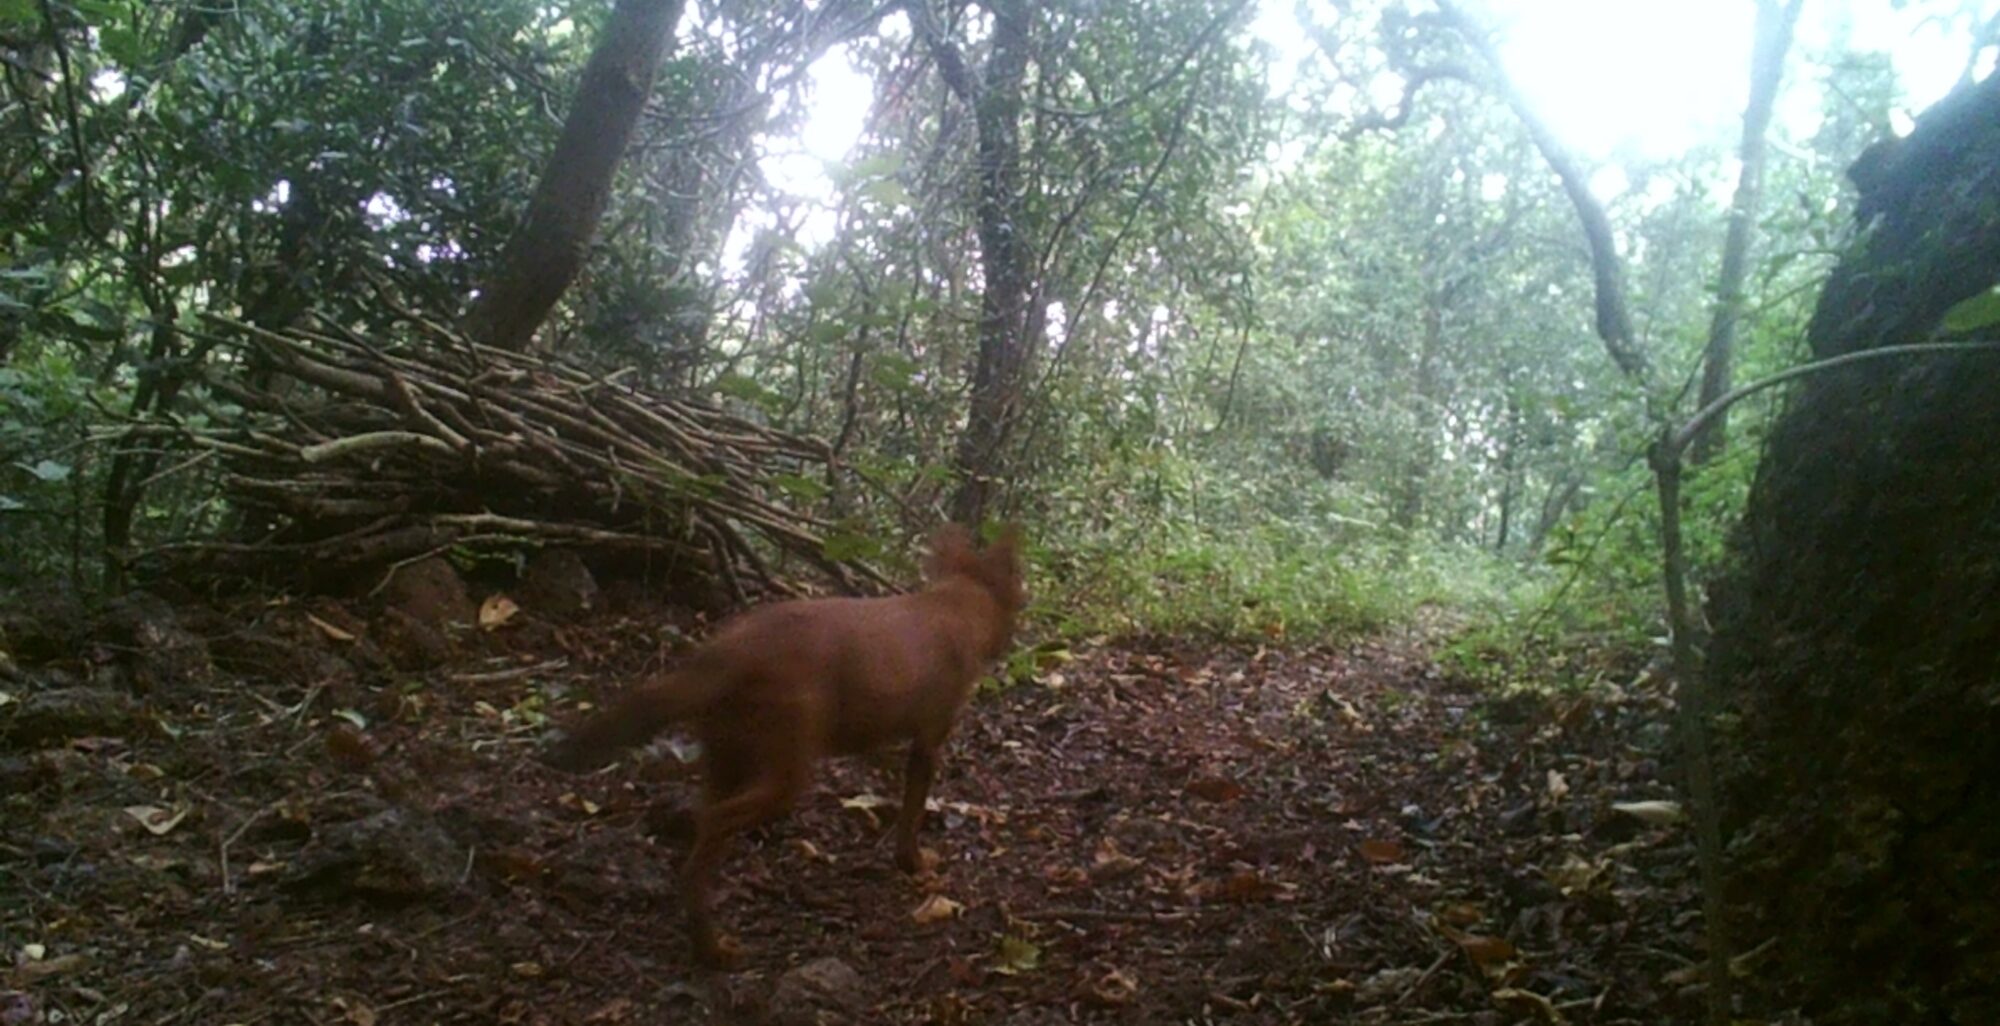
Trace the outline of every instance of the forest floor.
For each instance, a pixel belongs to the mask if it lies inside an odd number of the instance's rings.
[[[695,780],[670,741],[592,776],[561,775],[533,758],[548,722],[661,657],[658,621],[624,616],[473,638],[453,663],[419,675],[375,672],[341,652],[366,625],[279,609],[307,633],[242,628],[292,672],[216,671],[127,698],[90,682],[121,661],[102,647],[38,668],[0,663],[0,1023],[1059,1023],[1655,1023],[1685,1020],[1696,1006],[1694,862],[1686,827],[1669,821],[1672,778],[1659,750],[1669,699],[1625,670],[1556,694],[1499,696],[1441,671],[1428,657],[1436,632],[1400,632],[1334,648],[1143,639],[1081,643],[1039,680],[979,697],[953,740],[923,838],[937,866],[919,879],[895,871],[886,842],[897,760],[830,762],[796,813],[741,842],[722,871],[721,918],[750,952],[739,972],[694,970],[673,886]]]

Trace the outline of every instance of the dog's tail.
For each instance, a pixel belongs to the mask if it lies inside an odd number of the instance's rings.
[[[717,701],[728,679],[722,669],[699,658],[676,671],[660,673],[622,693],[612,702],[563,733],[548,747],[543,760],[553,767],[573,772],[585,771],[606,765],[627,749],[643,744],[671,725],[698,715]]]

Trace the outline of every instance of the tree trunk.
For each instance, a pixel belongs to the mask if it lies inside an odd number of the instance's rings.
[[[1735,343],[1744,302],[1743,289],[1748,272],[1751,237],[1761,204],[1767,150],[1766,135],[1802,0],[1790,0],[1781,9],[1775,0],[1759,0],[1751,72],[1751,91],[1745,114],[1740,150],[1741,171],[1730,211],[1718,282],[1714,315],[1706,351],[1698,406],[1706,407],[1731,389]],[[1696,440],[1690,453],[1695,464],[1704,463],[1720,453],[1726,445],[1727,413],[1723,412]]]
[[[1773,939],[1779,965],[1758,977],[1793,989],[1783,1000],[1828,1026],[1880,1022],[1986,1023],[2000,1021],[1993,974],[2000,961],[1993,853],[2000,850],[2000,666],[1993,640],[2000,632],[2000,540],[1992,513],[2000,504],[2000,358],[1976,355],[1871,363],[1806,379],[1773,429],[1735,545],[1734,574],[1715,589],[1713,675],[1741,705],[1736,748],[1744,757],[1723,782],[1741,853],[1731,887],[1756,937]],[[1931,337],[1954,305],[2000,284],[2000,75],[1990,75],[1925,112],[1909,136],[1870,149],[1849,172],[1857,187],[1856,236],[1819,297],[1807,336],[1812,353],[1822,359]]]
[[[473,338],[504,349],[523,350],[582,269],[600,218],[608,204],[616,170],[651,91],[655,73],[685,0],[618,0],[603,28],[603,34],[583,72],[575,100],[554,151],[542,173],[521,226],[503,250],[496,273],[466,316],[466,329]]]
[[[974,107],[978,173],[977,228],[983,284],[977,354],[972,371],[967,423],[955,449],[954,468],[959,482],[948,506],[952,520],[974,525],[984,518],[996,493],[1007,440],[1020,415],[1022,389],[1029,357],[1039,346],[1042,320],[1035,294],[1021,166],[1020,122],[1024,104],[1025,73],[1030,56],[1030,6],[1022,0],[990,0],[985,4],[993,19],[990,53],[976,79],[956,46],[942,37],[923,0],[912,0],[910,11],[950,90]]]

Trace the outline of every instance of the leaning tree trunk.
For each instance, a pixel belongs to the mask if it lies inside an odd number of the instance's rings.
[[[1773,997],[1829,1023],[1995,1023],[2000,1013],[2000,727],[2000,447],[2000,356],[1973,355],[1917,360],[1879,360],[1807,380],[1775,427],[1737,537],[1735,571],[1715,592],[1713,670],[1721,691],[1740,701],[1739,764],[1729,768],[1726,790],[1738,857],[1732,882],[1743,940],[1770,941],[1787,992]],[[2000,76],[1990,75],[1927,111],[1908,137],[1872,148],[1849,172],[1859,191],[1856,237],[1824,288],[1808,332],[1813,356],[1824,358],[1934,337],[1953,306],[2000,283]]]
[[[600,219],[609,201],[615,173],[650,94],[655,73],[685,0],[618,0],[582,75],[575,101],[531,200],[524,221],[501,254],[497,272],[467,315],[466,332],[476,341],[511,350],[523,350],[582,269]]]

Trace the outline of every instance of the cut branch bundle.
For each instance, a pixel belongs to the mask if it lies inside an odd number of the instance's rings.
[[[696,400],[658,396],[560,362],[476,344],[424,322],[422,344],[387,348],[325,323],[278,333],[214,315],[208,322],[242,357],[238,372],[209,381],[210,391],[245,411],[234,426],[197,429],[159,423],[133,427],[129,434],[169,433],[218,455],[225,494],[256,528],[259,538],[177,546],[236,564],[264,560],[303,561],[357,568],[392,565],[458,546],[548,546],[662,556],[669,570],[715,581],[741,601],[752,586],[788,595],[802,590],[777,564],[801,562],[843,592],[869,591],[887,582],[866,564],[829,558],[825,542],[838,526],[796,505],[824,493],[839,475],[830,448],[818,440],[780,432]]]

